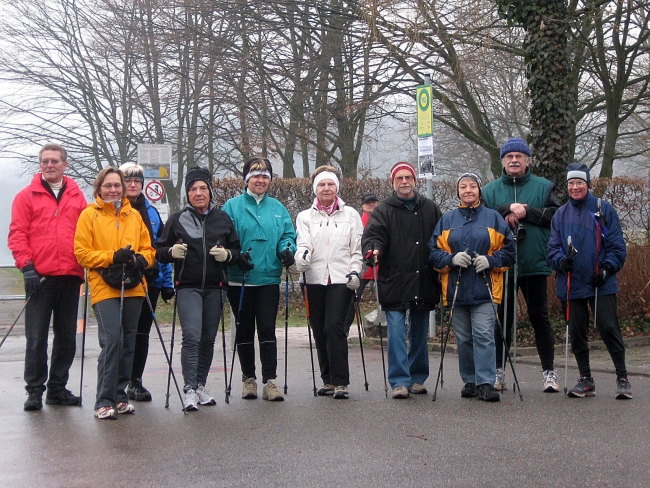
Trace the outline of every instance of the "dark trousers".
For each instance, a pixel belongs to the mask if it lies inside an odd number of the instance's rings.
[[[528,316],[534,331],[536,346],[543,370],[554,370],[554,336],[552,327],[548,318],[547,281],[547,276],[523,276],[517,279],[517,288],[521,290],[527,305]],[[511,345],[514,326],[514,319],[516,311],[516,297],[513,277],[515,273],[510,273],[508,278],[507,295],[507,303],[508,307],[506,329],[506,342],[509,351]],[[495,326],[496,367],[500,368],[504,366],[503,357],[503,340],[499,328]],[[504,324],[504,299],[498,310],[500,323]]]
[[[122,310],[120,313],[120,298],[111,298],[98,302],[93,307],[98,324],[98,338],[101,351],[98,358],[97,375],[97,391],[95,409],[105,406],[115,407],[117,403],[129,401],[125,390],[131,377],[137,323],[142,303],[143,297],[130,297],[123,300]]]
[[[254,340],[256,324],[260,351],[260,358],[262,366],[262,382],[266,383],[269,379],[275,379],[277,367],[277,346],[275,333],[276,319],[279,303],[279,285],[244,286],[243,305],[239,315],[239,308],[242,286],[230,286],[228,290],[228,297],[237,323],[235,340],[239,357],[242,375],[247,378],[256,378],[255,355],[255,349]]]
[[[149,340],[150,332],[153,321],[153,316],[148,304],[143,303],[138,321],[131,377],[132,380],[141,379],[144,371],[147,359],[149,347]],[[160,292],[160,288],[148,287],[148,296],[154,311],[155,312]]]
[[[349,331],[351,326],[355,319],[355,303],[359,303],[365,289],[367,285],[371,280],[361,279],[359,288],[355,291],[354,300],[351,300],[347,313],[345,318],[344,325],[346,336],[349,335]]]
[[[617,377],[627,378],[627,371],[625,361],[625,347],[617,316],[617,301],[615,293],[608,295],[599,295],[598,299],[596,319],[596,326],[615,366]],[[581,376],[591,376],[588,341],[589,323],[589,307],[594,310],[594,297],[570,300],[570,309],[569,332],[572,350],[575,356],[579,371]],[[562,301],[563,305],[566,314],[566,301]]]
[[[347,386],[349,382],[348,348],[346,334],[344,328],[344,321],[350,302],[354,297],[354,293],[344,284],[333,284],[331,285],[307,285],[310,313],[310,323],[313,330],[321,375],[324,384],[330,384],[336,386]]]
[[[25,327],[26,345],[24,378],[27,392],[44,392],[47,380],[47,389],[53,392],[65,388],[69,377],[69,370],[73,362],[76,348],[76,326],[81,279],[74,276],[53,276],[46,279],[36,294],[32,296],[25,310]],[[53,339],[51,364],[48,379],[48,332],[51,318],[52,319]]]

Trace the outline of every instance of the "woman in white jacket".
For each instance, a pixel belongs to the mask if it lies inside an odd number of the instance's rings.
[[[344,324],[346,314],[355,291],[360,283],[359,277],[362,267],[361,240],[363,228],[359,214],[338,197],[340,185],[337,169],[330,166],[321,166],[312,173],[311,178],[315,198],[311,207],[298,215],[296,221],[297,239],[296,266],[299,272],[304,273],[309,300],[310,322],[314,335],[323,385],[318,391],[319,396],[331,395],[338,399],[348,398],[349,372],[347,342]]]

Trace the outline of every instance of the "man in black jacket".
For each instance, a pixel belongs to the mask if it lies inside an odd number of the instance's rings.
[[[391,182],[395,192],[379,204],[371,215],[362,237],[363,256],[369,256],[369,264],[379,263],[378,290],[381,307],[386,312],[388,335],[388,378],[394,399],[408,398],[409,394],[427,394],[424,384],[429,374],[429,363],[427,343],[430,312],[439,301],[440,290],[436,274],[428,261],[427,244],[442,213],[436,204],[416,191],[416,176],[414,168],[409,163],[399,162],[391,170]],[[407,351],[405,331],[407,310],[409,314],[409,345]]]

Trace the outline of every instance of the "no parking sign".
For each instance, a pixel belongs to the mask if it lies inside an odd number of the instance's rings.
[[[160,201],[164,197],[165,191],[163,185],[158,180],[155,180],[148,182],[145,188],[145,196],[151,201],[155,202]]]

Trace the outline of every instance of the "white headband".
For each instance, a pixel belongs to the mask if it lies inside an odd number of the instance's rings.
[[[246,175],[245,182],[247,183],[251,177],[261,175],[265,175],[270,179],[271,179],[271,175],[269,171],[267,170],[255,170],[250,172]]]
[[[323,171],[314,178],[313,187],[314,194],[316,194],[316,190],[319,183],[323,180],[333,180],[336,186],[337,192],[339,191],[340,183],[338,178],[335,173],[328,171]]]

